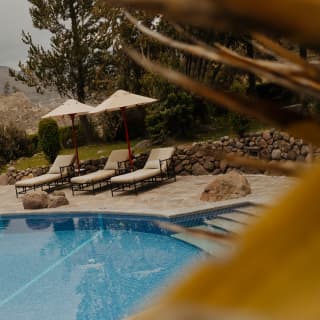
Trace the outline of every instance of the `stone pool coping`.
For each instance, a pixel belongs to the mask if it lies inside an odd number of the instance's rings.
[[[252,187],[252,194],[246,197],[213,203],[203,202],[199,200],[201,193],[207,184],[215,178],[209,175],[207,176],[179,176],[176,183],[166,183],[151,189],[141,192],[137,196],[131,193],[118,195],[112,198],[109,190],[95,195],[80,193],[72,197],[70,189],[63,189],[71,205],[55,209],[29,210],[23,210],[21,198],[16,199],[15,195],[14,186],[8,186],[0,187],[0,216],[25,215],[53,215],[78,213],[95,214],[99,213],[106,214],[128,215],[149,216],[163,218],[173,218],[181,216],[206,212],[218,211],[235,206],[250,205],[270,205],[291,186],[294,184],[295,180],[287,177],[275,177],[260,175],[246,175]]]

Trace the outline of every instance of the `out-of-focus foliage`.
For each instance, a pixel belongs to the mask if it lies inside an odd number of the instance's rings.
[[[217,63],[210,63],[206,59],[197,57],[189,53],[179,52],[164,45],[155,40],[151,40],[132,25],[126,18],[122,10],[108,6],[109,2],[101,1],[102,5],[97,7],[97,14],[105,17],[104,31],[106,35],[114,39],[109,67],[112,71],[108,80],[108,92],[112,93],[117,87],[157,98],[164,102],[170,94],[176,94],[179,89],[156,75],[142,69],[129,58],[123,50],[123,45],[129,45],[141,52],[147,57],[164,65],[177,69],[186,75],[191,76],[210,85],[229,90],[239,72],[236,70]],[[187,27],[184,34],[177,29],[161,15],[150,15],[140,11],[131,11],[150,29],[182,40],[192,36],[212,44],[217,41],[230,48],[236,48],[241,52],[246,51],[246,46],[241,37],[237,38],[232,34]],[[152,120],[154,128],[150,128],[150,121],[147,119],[147,134],[151,131],[156,140],[162,140],[166,137],[175,136],[172,130],[168,130],[168,127],[163,125],[162,116],[156,117]],[[202,118],[206,122],[197,121],[193,123],[192,130],[188,130],[189,138],[202,129],[203,124],[209,122],[210,114],[214,113],[216,106],[206,103],[207,108],[202,108],[202,113],[208,111]],[[193,102],[195,109],[197,105],[205,105],[204,99],[197,97]],[[112,127],[105,129],[105,136],[114,136]],[[194,117],[190,108],[191,114],[184,112],[180,117],[186,117],[185,122],[190,117]],[[247,78],[243,77],[243,85],[245,88],[248,84]],[[163,137],[158,139],[156,135]],[[158,124],[156,118],[161,122]],[[228,114],[225,119],[228,121]],[[180,136],[179,132],[176,136]]]
[[[249,130],[250,126],[250,120],[246,117],[240,114],[236,113],[230,113],[229,118],[230,124],[232,129],[234,133],[239,134],[237,135],[242,136]]]
[[[227,261],[217,263],[215,258],[204,264],[182,281],[170,292],[163,296],[161,303],[158,302],[156,311],[136,319],[161,319],[166,311],[175,319],[184,319],[177,316],[174,312],[186,308],[194,308],[195,315],[202,319],[200,310],[206,311],[207,315],[221,312],[230,313],[230,319],[294,319],[317,319],[320,313],[317,301],[319,296],[318,264],[317,254],[320,244],[319,234],[317,230],[319,222],[319,204],[317,191],[320,174],[320,165],[313,167],[300,183],[273,208],[266,211],[258,223],[250,228],[240,240],[240,249]]]
[[[146,118],[147,130],[152,140],[156,143],[163,143],[169,136],[179,138],[189,138],[193,136],[195,130],[199,125],[199,123],[204,122],[203,115],[207,115],[206,105],[202,104],[203,100],[194,98],[193,96],[183,91],[177,90],[177,93],[170,93],[166,99],[158,105],[148,108],[148,113]]]
[[[318,18],[320,7],[320,2],[312,0],[284,0],[280,2],[277,0],[271,0],[267,2],[263,2],[255,0],[198,0],[200,1],[189,0],[113,0],[114,5],[127,5],[135,8],[148,10],[149,12],[166,14],[173,21],[208,29],[215,29],[243,31],[243,30],[257,32],[257,31],[272,32],[293,38],[301,43],[311,46],[319,46],[320,38],[318,31],[320,27],[320,22]],[[110,0],[104,0],[104,2],[110,3]],[[305,23],[299,23],[302,18]]]
[[[271,208],[239,239],[238,250],[230,257],[222,262],[212,259],[201,265],[162,296],[155,304],[155,308],[138,315],[135,319],[279,319],[318,319],[320,315],[319,300],[319,291],[320,283],[318,275],[319,263],[320,238],[318,230],[320,203],[318,199],[318,188],[320,176],[320,164],[315,164],[288,195]],[[317,1],[271,1],[265,2],[249,0],[232,1],[204,0],[200,1],[184,0],[119,0],[118,3],[129,4],[133,6],[167,14],[178,22],[205,27],[210,30],[217,25],[226,29],[237,27],[248,32],[265,30],[269,32],[275,30],[306,43],[319,46],[320,40],[318,31],[319,27],[320,5]],[[319,87],[320,71],[318,67],[311,64],[262,35],[252,34],[258,42],[259,48],[272,53],[273,60],[259,62],[247,57],[241,57],[218,45],[212,47],[198,41],[192,46],[146,32],[144,33],[178,50],[191,51],[197,56],[220,61],[226,64],[235,65],[280,84],[303,95],[311,94],[315,99],[319,99],[317,88]],[[126,50],[130,56],[149,71],[156,73],[187,90],[202,96],[215,103],[220,103],[230,110],[256,117],[261,120],[272,123],[319,146],[320,127],[319,122],[308,115],[281,108],[273,103],[252,98],[248,98],[208,86],[194,77],[153,62],[132,50]],[[306,23],[299,23],[301,16]]]

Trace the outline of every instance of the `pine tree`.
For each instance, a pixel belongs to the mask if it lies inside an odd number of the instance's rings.
[[[96,94],[104,90],[105,82],[99,80],[105,80],[108,61],[108,49],[113,41],[101,33],[102,18],[95,14],[96,0],[28,0],[31,5],[30,12],[34,25],[37,29],[49,31],[51,36],[49,49],[34,43],[31,34],[23,32],[22,41],[29,47],[27,61],[19,64],[19,72],[10,69],[10,74],[17,80],[21,81],[41,92],[45,89],[56,89],[61,96],[74,98],[83,103]],[[82,119],[85,126],[88,135],[88,121]]]
[[[102,22],[100,17],[94,14],[94,9],[96,4],[96,0],[27,0],[31,3],[30,13],[35,27],[41,30],[47,30],[51,33],[50,46],[48,49],[34,43],[30,34],[23,32],[23,36],[22,41],[29,46],[28,54],[28,58],[25,63],[19,62],[20,73],[11,70],[11,74],[17,79],[24,82],[30,86],[36,87],[39,92],[46,88],[54,88],[59,92],[61,96],[67,96],[75,98],[83,103],[95,92],[100,88],[97,85],[99,78],[103,78],[103,66],[108,63],[108,57],[107,50],[112,42],[104,35],[100,35],[100,29]]]

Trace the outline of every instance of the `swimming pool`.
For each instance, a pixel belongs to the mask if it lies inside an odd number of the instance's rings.
[[[106,215],[78,215],[47,216],[44,218],[39,216],[0,218],[0,319],[21,320],[45,319],[66,320],[107,320],[120,319],[135,312],[149,301],[156,289],[165,287],[174,275],[181,274],[188,263],[204,255],[200,250],[181,241],[176,240],[168,236],[152,222],[151,218],[140,219],[134,218],[113,218]]]

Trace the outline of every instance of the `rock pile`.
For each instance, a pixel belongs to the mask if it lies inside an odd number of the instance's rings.
[[[54,191],[52,195],[49,195],[48,204],[48,208],[55,208],[67,205],[69,204],[68,198],[67,200],[65,193],[62,191]]]
[[[25,195],[24,195],[22,200],[24,209],[34,210],[46,208],[48,207],[49,198],[47,193],[43,191],[35,191],[37,192],[32,192]]]
[[[29,168],[25,170],[18,170],[13,166],[12,166],[7,169],[7,184],[12,185],[14,185],[16,182],[21,180],[39,176],[48,172],[49,168],[47,167]]]
[[[36,191],[34,192],[30,192],[23,196],[22,200],[24,209],[34,210],[48,208],[55,208],[69,204],[69,202],[64,192],[60,191],[54,191],[52,195],[47,195],[49,194],[43,191]]]

